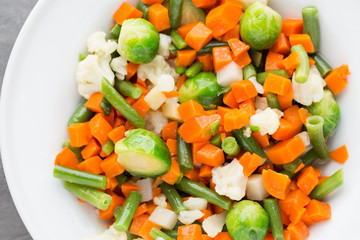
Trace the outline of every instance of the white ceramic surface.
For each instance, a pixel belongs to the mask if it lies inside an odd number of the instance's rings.
[[[1,100],[1,150],[5,173],[12,196],[24,223],[35,240],[80,239],[97,234],[106,228],[106,223],[99,221],[94,208],[81,204],[62,187],[61,181],[52,178],[52,173],[54,158],[61,149],[61,142],[67,138],[66,125],[68,119],[80,101],[76,90],[75,73],[79,53],[85,50],[87,36],[98,30],[108,31],[112,21],[111,17],[113,13],[121,4],[122,0],[61,0],[40,0],[26,22],[13,49],[8,65],[2,89]],[[352,74],[349,78],[349,86],[337,98],[341,107],[342,119],[335,139],[331,141],[330,150],[347,143],[350,154],[348,162],[343,166],[345,174],[345,184],[341,189],[327,198],[332,207],[333,218],[329,221],[318,224],[310,229],[310,239],[357,239],[360,191],[358,184],[360,162],[357,158],[360,154],[359,125],[360,121],[358,93],[360,88],[359,49],[360,32],[358,28],[360,23],[359,16],[360,2],[356,0],[337,1],[333,0],[270,0],[270,4],[285,17],[301,17],[301,7],[311,4],[318,6],[320,11],[321,29],[321,51],[334,67],[344,63],[349,64]],[[332,163],[324,168],[325,174],[330,174],[342,166]]]

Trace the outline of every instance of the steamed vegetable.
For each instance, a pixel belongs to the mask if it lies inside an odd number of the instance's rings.
[[[319,157],[320,159],[324,159],[325,160],[330,158],[330,154],[327,148],[324,137],[323,131],[324,119],[320,116],[311,116],[307,118],[306,123],[305,125],[309,134],[311,142],[312,145],[314,150]]]

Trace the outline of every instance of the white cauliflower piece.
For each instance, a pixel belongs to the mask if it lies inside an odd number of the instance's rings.
[[[279,110],[272,109],[268,107],[264,111],[260,110],[257,110],[255,114],[250,118],[250,125],[254,126],[258,126],[260,129],[259,131],[261,135],[270,134],[270,135],[276,132],[276,131],[280,125],[280,123],[279,118],[283,115],[281,111],[279,114]]]
[[[212,173],[213,174],[212,181],[216,184],[215,191],[220,194],[228,197],[233,200],[240,201],[245,195],[246,185],[248,177],[243,174],[243,167],[236,158],[229,165],[223,166],[213,168]]]
[[[214,238],[217,234],[221,232],[226,221],[227,211],[225,211],[220,214],[215,214],[205,219],[202,224],[204,230],[207,234],[209,237]]]
[[[139,192],[141,193],[142,197],[141,202],[146,202],[152,200],[153,196],[153,190],[152,186],[154,181],[154,179],[150,178],[145,178],[147,179],[143,179],[136,181],[135,185],[139,186],[140,188]]]
[[[170,55],[169,47],[172,41],[171,37],[165,34],[160,33],[159,35],[160,37],[159,49],[157,54],[163,56],[167,60]]]
[[[309,106],[314,102],[319,102],[324,96],[324,89],[323,89],[326,84],[325,82],[318,71],[314,65],[310,68],[308,80],[304,83],[297,83],[295,80],[295,74],[293,75],[292,84],[294,92],[294,100],[302,104],[302,105]]]
[[[253,76],[248,79],[248,80],[252,82],[254,85],[256,89],[259,94],[263,94],[264,93],[264,89],[262,85],[261,84],[257,82],[256,77],[257,76]]]
[[[252,200],[261,201],[267,197],[269,196],[269,194],[263,185],[262,179],[262,175],[260,174],[252,174],[248,179],[246,189],[246,195],[249,200]]]
[[[192,224],[195,221],[203,217],[205,215],[199,210],[192,210],[188,211],[181,211],[178,216],[179,221],[186,225]]]
[[[166,61],[163,56],[157,55],[150,63],[144,64],[140,64],[139,68],[137,73],[139,78],[142,80],[146,80],[146,79],[150,80],[156,86],[157,82],[161,75],[165,74],[169,74],[170,75],[175,79],[177,79],[180,75],[176,74],[175,69],[170,66]]]
[[[148,130],[160,136],[160,134],[165,125],[168,124],[168,119],[163,115],[161,111],[150,111],[144,116],[144,120],[145,120],[147,125],[146,125]]]
[[[128,63],[126,59],[120,56],[116,58],[113,58],[110,64],[111,67],[114,72],[115,72],[117,79],[122,80],[124,80],[126,75],[127,75],[127,70],[126,68]]]
[[[251,127],[246,127],[243,131],[244,136],[248,137],[249,138],[251,136],[252,132],[250,128]]]
[[[157,82],[157,86],[161,92],[169,92],[174,90],[175,85],[175,81],[173,77],[171,75],[167,74],[162,74],[164,75],[161,75]]]
[[[160,194],[160,195],[156,197],[155,196],[153,200],[155,205],[165,208],[167,207],[166,196],[164,194]]]
[[[97,55],[101,57],[111,55],[117,48],[117,43],[113,41],[109,40],[106,40],[106,34],[107,33],[99,31],[101,32],[96,32],[91,35],[90,36],[87,41],[87,43],[88,51]]]
[[[155,209],[150,216],[149,219],[152,222],[159,225],[162,228],[169,230],[172,230],[176,224],[178,219],[178,217],[176,213],[175,212],[165,208],[159,206],[155,208]]]
[[[202,210],[207,208],[207,204],[208,204],[207,200],[200,198],[192,197],[187,200],[183,202],[185,207],[190,210]]]
[[[117,231],[113,226],[112,224],[110,227],[101,234],[99,236],[88,238],[88,240],[127,240],[127,235],[125,231],[120,231],[122,232]]]
[[[144,101],[149,105],[151,109],[155,111],[159,109],[167,99],[165,95],[160,91],[158,86],[156,86],[152,88],[149,93],[145,96]]]
[[[256,96],[255,99],[255,108],[256,110],[260,109],[261,110],[266,110],[264,109],[268,108],[267,98],[266,97],[262,97]]]
[[[232,83],[239,80],[243,80],[243,75],[242,68],[237,64],[233,61],[227,65],[217,72],[217,81],[220,86],[224,87],[228,87]]]

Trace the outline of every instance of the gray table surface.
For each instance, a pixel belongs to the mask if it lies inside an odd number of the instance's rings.
[[[0,85],[2,86],[3,77],[8,59],[17,36],[27,17],[37,1],[38,0],[0,0]],[[32,239],[19,216],[12,199],[5,178],[2,163],[0,160],[0,240],[30,240]]]

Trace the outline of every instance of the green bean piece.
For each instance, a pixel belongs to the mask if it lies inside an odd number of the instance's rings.
[[[251,131],[254,132],[258,132],[260,129],[260,127],[258,126],[251,125],[250,128]]]
[[[258,155],[263,158],[267,158],[267,155],[252,136],[248,137],[245,136],[243,132],[243,128],[241,129],[232,130],[232,133],[235,138],[242,148],[246,151],[248,151],[252,153],[256,153]]]
[[[299,83],[304,83],[308,80],[309,72],[309,60],[308,55],[304,48],[301,44],[296,45],[291,47],[291,52],[296,52],[299,54],[300,60],[300,64],[297,66],[294,75],[295,73],[295,81]]]
[[[179,74],[184,74],[186,72],[187,68],[183,67],[176,67],[175,70],[176,73]]]
[[[114,148],[114,144],[112,140],[111,139],[107,139],[109,140],[103,145],[102,146],[102,151],[106,153],[106,155],[110,155],[113,152]]]
[[[306,126],[310,139],[312,145],[314,150],[320,159],[324,159],[325,160],[330,158],[330,155],[325,142],[323,131],[324,119],[320,116],[319,116],[314,115],[307,118],[305,126]]]
[[[212,53],[212,49],[216,47],[218,47],[229,46],[227,42],[217,41],[211,41],[205,45],[201,50],[197,52],[198,55],[209,54],[207,53]]]
[[[343,169],[340,169],[328,178],[316,186],[312,191],[309,196],[310,198],[320,200],[330,193],[337,189],[339,187],[343,184]]]
[[[203,67],[203,64],[200,62],[196,62],[193,64],[186,70],[185,75],[189,78],[195,77],[198,73],[200,73]]]
[[[281,108],[276,94],[268,92],[266,95],[267,102],[269,107],[273,109],[277,109],[281,110]]]
[[[130,105],[127,102],[108,81],[107,79],[103,78],[102,83],[102,92],[104,96],[120,114],[121,114],[133,125],[137,128],[145,128],[145,122],[141,115]]]
[[[221,135],[222,134],[218,133],[213,136],[212,137],[210,140],[210,142],[211,144],[220,148],[222,143],[221,136]]]
[[[311,55],[315,61],[315,65],[322,77],[325,78],[333,69],[326,60],[323,56],[318,53],[315,53]]]
[[[218,92],[217,96],[220,96],[230,91],[231,89],[231,87],[227,87],[220,89]]]
[[[302,9],[303,27],[303,33],[308,34],[311,38],[314,48],[314,52],[316,52],[319,50],[320,40],[320,25],[318,15],[318,8],[314,6],[307,6]]]
[[[142,94],[142,90],[141,88],[134,85],[134,84],[127,80],[116,80],[115,83],[115,89],[120,93],[125,96],[132,97],[130,98],[136,99],[140,98]]]
[[[187,44],[178,32],[174,30],[175,31],[172,31],[170,35],[172,39],[173,43],[176,47],[176,48],[180,50],[186,48],[187,46]]]
[[[122,207],[120,206],[116,206],[113,212],[113,214],[115,218],[116,219],[117,219],[122,209]]]
[[[164,182],[160,184],[160,186],[162,191],[165,195],[172,207],[175,213],[178,214],[182,211],[184,211],[188,209],[184,206],[183,201],[181,197],[177,191],[174,186],[170,185],[165,182]]]
[[[273,70],[266,72],[262,72],[257,74],[257,82],[261,84],[262,85],[264,84],[267,77],[269,73],[271,73],[279,75],[283,77],[288,78],[290,77],[286,70],[282,69],[280,70]]]
[[[296,158],[295,160],[289,163],[287,163],[282,165],[284,170],[283,169],[282,173],[288,175],[290,179],[294,177],[296,173],[295,173],[297,169],[301,164],[302,163],[303,163],[301,159],[300,158]]]
[[[190,144],[186,143],[177,132],[177,151],[178,163],[181,171],[185,173],[189,172],[189,171],[193,170],[193,161],[191,149]]]
[[[66,181],[64,183],[65,190],[66,189],[73,194],[78,198],[84,201],[85,201],[99,209],[104,210],[108,209],[112,201],[112,197],[110,195],[103,192],[94,188],[81,185],[75,183],[71,183]]]
[[[121,175],[116,176],[116,178],[118,182],[118,188],[121,189],[122,184],[124,184],[126,182],[127,178],[127,176],[123,174],[119,174]]]
[[[222,208],[226,210],[228,210],[231,208],[232,204],[231,200],[228,199],[220,195],[214,191],[208,188],[197,182],[191,180],[185,177],[181,180],[181,182],[177,184],[175,184],[175,187],[181,191],[196,197],[203,198],[207,200],[209,202]]]
[[[89,121],[93,116],[94,114],[91,110],[86,107],[85,105],[87,101],[85,98],[80,105],[75,111],[70,118],[68,122],[68,126],[69,125],[76,123],[80,123]]]
[[[121,25],[117,24],[116,23],[112,29],[111,28],[110,34],[116,39],[118,39],[120,35],[121,29]]]
[[[128,231],[126,232],[127,234],[127,240],[132,240],[139,239],[139,236],[133,234]]]
[[[101,103],[101,107],[104,112],[105,117],[106,116],[109,116],[111,112],[112,106],[105,97],[103,97]]]
[[[86,172],[68,168],[58,165],[56,165],[53,172],[53,177],[64,180],[65,181],[82,185],[90,187],[92,187],[104,190],[106,189],[107,182],[107,178],[105,176],[99,175],[94,174]]]
[[[272,199],[268,198],[263,200],[264,207],[266,212],[268,213],[270,222],[271,230],[274,240],[284,240],[284,235],[282,218],[279,205],[277,199]]]
[[[79,59],[78,57],[80,63],[82,61],[89,55],[81,53],[79,55]]]
[[[247,80],[252,77],[257,75],[256,70],[253,64],[249,63],[251,64],[249,64],[243,68],[243,77],[246,81]]]
[[[178,50],[174,44],[170,44],[169,46],[169,50],[172,55],[177,56],[177,50]]]
[[[142,196],[139,192],[135,191],[131,191],[126,199],[126,200],[118,216],[118,217],[113,225],[116,230],[119,231],[126,231],[128,230],[133,217],[136,210],[140,203]]]
[[[150,232],[150,236],[154,239],[160,238],[164,240],[174,240],[174,239],[165,233],[158,229],[154,227],[155,228],[152,228]]]
[[[260,67],[263,57],[264,54],[260,51],[254,50],[255,49],[250,49],[249,53],[250,57],[251,58],[253,63],[257,68]]]
[[[224,139],[221,145],[222,150],[227,154],[231,156],[236,156],[240,153],[241,149],[236,140],[234,137],[230,137],[230,136]]]
[[[181,11],[183,7],[183,0],[170,0],[169,18],[170,18],[171,29],[176,29],[180,27],[180,24],[182,16],[182,11]]]
[[[180,175],[176,182],[177,183],[179,183],[184,176],[182,171],[180,171]]]
[[[136,8],[139,10],[143,13],[143,17],[144,19],[148,19],[148,17],[149,5],[144,4],[141,0],[139,0],[137,4]]]
[[[310,166],[318,157],[314,149],[312,149],[310,150],[301,157],[301,159],[304,165],[306,166]]]
[[[84,161],[84,160],[81,154],[82,148],[78,147],[72,147],[69,139],[67,139],[67,140],[63,142],[63,147],[67,147],[74,153],[75,153],[76,156],[79,161],[80,162]]]

